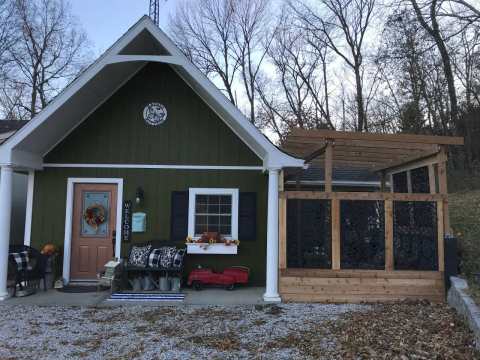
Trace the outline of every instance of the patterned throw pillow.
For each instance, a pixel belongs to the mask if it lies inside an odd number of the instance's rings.
[[[22,252],[15,253],[11,253],[9,254],[15,263],[18,271],[31,270],[32,270],[32,265],[31,267],[28,251],[20,251]]]
[[[183,264],[183,260],[186,252],[186,249],[180,249],[178,250],[177,250],[173,260],[172,267],[172,268],[179,269],[181,268]]]
[[[161,247],[162,251],[160,259],[160,267],[163,268],[171,268],[173,261],[174,258],[177,251],[176,247]]]
[[[149,245],[145,246],[132,246],[128,262],[129,266],[130,265],[141,267],[146,267],[149,256],[152,249],[152,245]]]
[[[152,250],[149,256],[148,265],[148,266],[152,268],[156,268],[160,267],[160,261],[163,250],[158,248]]]

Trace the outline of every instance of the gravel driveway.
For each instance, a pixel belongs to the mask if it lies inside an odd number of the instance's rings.
[[[420,341],[417,358],[437,358],[474,359],[476,355],[471,345],[471,335],[446,305],[411,304],[387,306],[297,304],[267,305],[225,307],[219,306],[210,307],[192,306],[164,307],[130,306],[81,308],[77,307],[0,306],[0,359],[236,359],[240,358],[257,359],[369,359],[373,358],[408,359],[413,357],[404,357],[401,351],[416,354],[415,345]],[[411,334],[413,345],[407,340]],[[435,325],[430,331],[430,323]]]

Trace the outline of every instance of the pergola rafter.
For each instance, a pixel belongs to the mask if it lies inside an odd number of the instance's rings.
[[[395,134],[380,134],[345,132],[340,132],[328,130],[314,130],[294,129],[287,138],[283,148],[287,152],[310,161],[326,161],[327,151],[318,149],[327,149],[330,145],[332,149],[332,165],[338,164],[367,167],[374,171],[384,171],[400,167],[404,164],[412,164],[417,161],[421,162],[428,158],[435,157],[442,152],[444,147],[450,145],[463,145],[463,138],[459,137]]]

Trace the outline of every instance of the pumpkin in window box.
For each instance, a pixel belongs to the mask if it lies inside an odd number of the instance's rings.
[[[218,232],[204,232],[200,238],[197,242],[201,243],[205,243],[212,244],[224,242],[221,236]]]
[[[227,239],[225,239],[224,242],[225,245],[228,246],[232,245],[236,245],[238,246],[240,242],[239,240]]]

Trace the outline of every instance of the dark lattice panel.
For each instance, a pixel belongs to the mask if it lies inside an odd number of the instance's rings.
[[[394,228],[394,266],[396,270],[438,270],[437,227],[436,202],[407,202],[395,201],[393,206]]]
[[[287,200],[287,267],[296,268],[320,268],[331,269],[331,204],[330,200],[292,200]]]
[[[385,217],[383,201],[340,201],[341,237],[341,269],[372,269],[383,270],[385,266],[385,232],[384,221]]]
[[[423,167],[419,168],[412,170],[411,169],[411,174],[412,192],[415,193],[430,193],[428,167]]]
[[[394,174],[393,175],[393,186],[394,192],[399,193],[408,193],[408,189],[407,172],[402,172]]]

